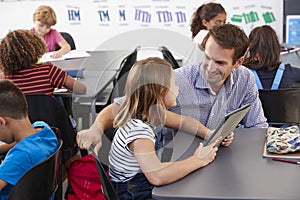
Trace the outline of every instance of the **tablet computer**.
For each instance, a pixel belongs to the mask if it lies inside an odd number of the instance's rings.
[[[210,144],[216,139],[221,136],[223,136],[222,137],[221,141],[218,142],[216,146],[219,146],[223,139],[229,135],[236,127],[239,123],[244,117],[250,108],[250,104],[246,104],[238,109],[231,112],[225,115],[224,120],[222,120],[222,121],[214,131],[209,138],[205,139],[203,143],[204,145],[205,146]]]

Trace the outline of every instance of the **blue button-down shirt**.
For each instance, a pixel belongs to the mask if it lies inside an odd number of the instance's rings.
[[[254,76],[246,67],[242,66],[235,68],[225,82],[223,86],[217,95],[211,91],[209,85],[204,78],[201,65],[188,65],[175,70],[176,82],[179,88],[179,94],[177,98],[177,106],[170,108],[170,111],[180,114],[190,116],[197,119],[210,129],[215,129],[222,120],[226,114],[246,104],[251,104],[251,108],[244,118],[242,122],[245,127],[268,127],[267,121],[264,115],[262,106],[259,97],[258,89],[256,85]]]

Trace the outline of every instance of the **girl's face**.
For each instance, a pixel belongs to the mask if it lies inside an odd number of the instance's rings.
[[[42,37],[50,31],[51,27],[51,26],[44,24],[39,21],[36,21],[34,22],[35,26],[35,30],[38,35]]]
[[[176,99],[178,95],[179,91],[178,93],[178,86],[176,85],[175,76],[174,78],[174,73],[172,73],[171,78],[171,82],[170,87],[165,95],[164,100],[165,106],[168,108],[175,106],[176,106]]]
[[[207,21],[203,19],[202,22],[204,26],[205,26],[207,30],[211,29],[212,27],[216,25],[220,25],[225,24],[226,20],[226,14],[224,13],[219,13],[218,15],[211,19],[212,20]]]

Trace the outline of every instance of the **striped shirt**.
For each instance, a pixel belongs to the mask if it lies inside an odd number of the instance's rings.
[[[151,140],[154,144],[156,139],[153,131],[149,125],[147,125],[140,120],[136,119],[131,119],[127,124],[122,127],[118,128],[114,137],[112,143],[111,149],[109,155],[109,170],[110,176],[112,181],[117,182],[125,182],[133,178],[136,174],[141,172],[141,169],[137,161],[133,152],[129,149],[128,145],[132,142],[137,139],[146,138]]]
[[[64,84],[66,80],[67,74],[66,72],[55,66],[50,63],[47,63],[43,64],[36,64],[29,67],[21,70],[17,73],[13,75],[4,77],[10,80],[15,83],[14,84],[18,86],[24,94],[37,94],[39,93],[44,94],[53,95],[54,89],[57,88],[61,88]]]
[[[222,88],[216,96],[210,89],[209,85],[203,75],[201,65],[187,65],[189,66],[182,67],[175,70],[176,82],[179,88],[179,94],[177,98],[177,105],[169,109],[176,113],[192,117],[197,119],[207,127],[211,129],[215,129],[220,121],[222,121],[225,115],[226,114],[246,104],[251,104],[251,107],[247,114],[243,120],[244,127],[266,127],[268,126],[259,97],[258,89],[256,85],[254,76],[250,70],[243,66],[234,69],[230,75],[226,80]]]

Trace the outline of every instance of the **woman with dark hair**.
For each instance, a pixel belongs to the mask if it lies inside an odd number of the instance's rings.
[[[249,35],[249,40],[250,40],[248,52],[243,63],[243,65],[251,69],[256,77],[256,82],[259,89],[267,89],[290,88],[300,82],[300,68],[296,68],[288,64],[281,63],[280,56],[281,47],[276,33],[273,28],[267,25],[262,25],[264,26],[257,27],[252,30]]]

